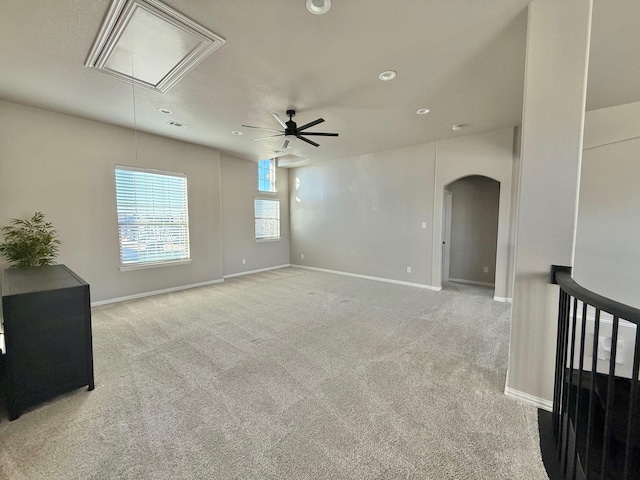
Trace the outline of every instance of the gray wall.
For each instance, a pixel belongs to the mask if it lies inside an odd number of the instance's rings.
[[[511,193],[510,214],[509,221],[510,225],[509,234],[509,246],[507,267],[508,277],[507,279],[509,296],[511,297],[513,293],[515,277],[514,271],[515,267],[515,256],[517,231],[518,192],[521,161],[521,127],[515,127],[514,132],[513,165],[511,183]]]
[[[289,264],[289,226],[288,169],[278,168],[276,173],[277,195],[259,193],[257,185],[257,166],[256,162],[236,158],[221,154],[222,193],[223,256],[224,275],[231,275],[243,272]],[[256,197],[280,200],[281,230],[281,240],[255,242],[254,201]],[[246,264],[242,264],[242,259],[246,259]]]
[[[433,186],[435,158],[435,144],[431,143],[297,168],[290,172],[291,212],[291,263],[426,285],[430,285],[432,237]],[[427,222],[427,229],[421,228],[422,222]],[[412,267],[412,273],[406,273],[407,266]]]
[[[434,188],[434,239],[442,240],[443,217],[442,219],[444,190],[445,186],[458,179],[470,175],[482,175],[500,182],[500,191],[497,250],[496,257],[495,298],[505,300],[511,296],[508,267],[510,253],[513,248],[510,236],[510,210],[512,202],[511,196],[518,191],[512,189],[511,183],[514,158],[514,128],[506,128],[498,130],[459,137],[437,142],[437,157],[436,176]],[[432,285],[441,286],[441,268],[442,248],[434,248],[433,253]]]
[[[640,309],[640,183],[640,102],[587,112],[585,123],[585,149],[583,155],[578,214],[574,270],[574,277],[578,283],[595,292]]]
[[[282,242],[255,244],[253,203],[257,187],[257,163],[226,157],[222,160],[226,179],[221,179],[221,157],[217,150],[147,134],[95,122],[31,107],[0,101],[0,225],[6,225],[11,218],[31,216],[35,211],[42,211],[58,230],[62,244],[58,261],[67,265],[91,284],[92,301],[97,302],[162,290],[221,280],[224,274],[288,264],[287,172],[279,169],[278,196],[282,201]],[[191,264],[120,272],[114,170],[116,163],[185,173],[188,179],[191,255]],[[0,258],[0,270],[8,265]],[[242,257],[247,259],[247,265],[240,264]],[[223,216],[228,229],[223,231]],[[221,180],[225,186],[223,198]],[[229,265],[223,267],[225,258]]]
[[[450,263],[449,280],[462,280],[490,284],[494,283],[495,273],[500,186],[499,182],[489,178],[480,176],[469,176],[458,180],[449,185],[448,189],[452,192]],[[488,272],[484,273],[484,267],[488,267]]]
[[[302,167],[293,169],[290,174],[291,239],[291,263],[440,288],[442,197],[445,185],[465,175],[482,174],[499,180],[506,189],[500,193],[500,227],[498,251],[502,256],[502,263],[498,262],[498,276],[503,288],[507,287],[507,259],[509,247],[509,215],[511,199],[511,171],[513,160],[513,127],[489,132]],[[506,297],[506,289],[495,295]],[[437,279],[433,275],[434,270],[438,272]],[[408,265],[413,270],[407,274]]]

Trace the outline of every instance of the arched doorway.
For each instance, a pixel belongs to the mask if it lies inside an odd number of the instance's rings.
[[[443,228],[442,281],[494,287],[496,275],[496,262],[498,238],[498,219],[500,203],[500,182],[482,175],[470,175],[458,179],[445,186],[445,200],[443,204]]]

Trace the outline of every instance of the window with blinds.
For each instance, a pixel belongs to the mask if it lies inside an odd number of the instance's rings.
[[[278,200],[256,199],[254,204],[255,214],[255,240],[280,239],[280,204]]]
[[[188,261],[190,257],[187,192],[187,179],[184,174],[140,169],[132,167],[117,166],[115,171],[117,208],[121,264],[121,268],[159,265],[176,262]]]

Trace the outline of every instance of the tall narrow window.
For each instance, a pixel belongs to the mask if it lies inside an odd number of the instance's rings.
[[[184,174],[140,169],[133,167],[117,166],[115,171],[121,269],[135,268],[185,262],[190,260],[187,191],[187,179]]]
[[[276,172],[275,159],[267,159],[258,161],[258,190],[262,192],[276,192]]]
[[[255,240],[280,239],[280,204],[278,200],[255,199],[254,207],[255,211]]]

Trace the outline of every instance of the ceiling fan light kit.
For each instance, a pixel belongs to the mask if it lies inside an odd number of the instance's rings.
[[[337,137],[339,133],[315,132],[309,132],[303,131],[309,128],[324,122],[324,118],[320,118],[299,127],[293,120],[295,114],[295,110],[291,109],[286,111],[286,115],[289,116],[289,120],[285,122],[279,114],[275,113],[271,114],[283,129],[279,130],[269,128],[246,125],[242,127],[259,129],[279,133],[272,135],[252,139],[252,141],[259,141],[276,137],[285,136],[282,149],[290,148],[289,144],[292,140],[297,139],[301,140],[316,147],[320,145],[304,136],[326,136]]]

